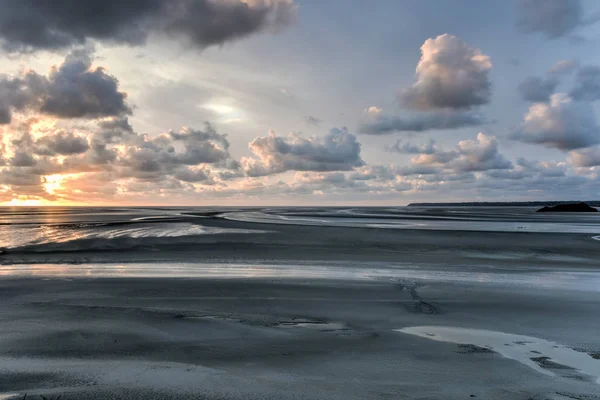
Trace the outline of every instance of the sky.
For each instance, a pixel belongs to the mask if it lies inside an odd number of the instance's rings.
[[[600,4],[593,0],[421,0],[128,0],[53,0],[4,0],[0,8],[0,205],[249,205],[404,205],[412,202],[566,200],[600,200],[600,129],[597,116],[600,104]]]

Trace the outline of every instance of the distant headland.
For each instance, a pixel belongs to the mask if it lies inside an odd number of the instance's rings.
[[[555,206],[545,206],[536,212],[598,212],[597,209],[583,202],[577,203],[567,203],[559,204]]]

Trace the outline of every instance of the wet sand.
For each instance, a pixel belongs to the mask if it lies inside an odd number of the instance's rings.
[[[229,233],[181,238],[123,238],[128,250],[124,251],[111,240],[85,240],[8,250],[0,255],[0,265],[50,263],[55,264],[173,262],[202,262],[237,263],[268,262],[272,263],[302,261],[308,262],[334,261],[376,263],[385,262],[427,264],[449,264],[483,266],[487,265],[509,267],[532,266],[565,268],[580,267],[597,268],[600,257],[600,241],[593,238],[598,235],[585,233],[495,232],[417,230],[405,230],[366,228],[351,228],[335,226],[303,226],[233,221],[217,218],[192,218],[188,222],[200,224],[209,229],[230,229],[260,231],[252,234],[233,234]]]
[[[473,398],[496,399],[599,398],[600,388],[595,378],[565,366],[542,362],[553,354],[531,354],[550,374],[544,374],[494,351],[479,351],[466,340],[464,344],[442,342],[394,331],[413,326],[451,326],[498,331],[544,339],[573,348],[597,363],[600,376],[600,349],[598,312],[600,301],[599,292],[557,288],[513,287],[509,284],[414,281],[311,279],[123,278],[61,279],[7,278],[0,283],[1,308],[0,341],[0,393],[48,397],[62,395],[61,399],[114,398],[298,399],[363,399],[367,398],[456,399]],[[506,346],[519,346],[508,339]]]
[[[523,399],[600,399],[600,317],[600,272],[598,266],[600,243],[588,234],[461,232],[274,225],[207,219],[202,225],[226,228],[264,230],[268,233],[194,237],[194,243],[142,240],[138,251],[118,252],[106,249],[28,253],[13,252],[2,255],[0,295],[0,399],[72,399]]]

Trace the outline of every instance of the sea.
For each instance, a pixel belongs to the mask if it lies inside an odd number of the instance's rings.
[[[255,235],[277,235],[277,240],[284,240],[281,235],[295,235],[294,227],[314,227],[318,229],[333,227],[347,229],[349,234],[356,229],[366,229],[373,234],[381,234],[385,231],[395,231],[476,232],[583,234],[591,240],[600,240],[600,213],[536,213],[536,207],[465,207],[408,206],[404,207],[263,207],[241,208],[207,207],[0,207],[0,263],[9,264],[19,260],[14,255],[21,255],[30,263],[44,263],[44,257],[31,258],[26,256],[68,253],[72,262],[79,262],[76,255],[97,251],[110,252],[109,262],[133,261],[140,249],[148,250],[143,255],[144,262],[153,262],[152,251],[161,253],[160,261],[165,261],[165,252],[187,249],[193,250],[198,243],[213,240],[226,249],[228,241],[248,240]],[[281,230],[284,226],[291,229]]]
[[[0,208],[0,263],[4,254],[35,254],[65,252],[73,253],[100,250],[112,250],[111,261],[119,262],[122,256],[141,247],[154,249],[158,251],[168,251],[164,246],[174,244],[193,247],[198,240],[221,235],[255,235],[277,230],[278,225],[353,228],[367,228],[371,230],[408,230],[537,233],[576,233],[587,234],[594,240],[600,239],[600,213],[536,213],[536,207],[440,207],[430,206],[422,207],[408,206],[404,207],[263,207],[241,208],[205,207],[8,207]],[[226,221],[236,221],[235,227],[231,227]],[[217,221],[223,221],[222,227]]]

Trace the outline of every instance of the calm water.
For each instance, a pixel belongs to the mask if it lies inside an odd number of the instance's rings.
[[[242,209],[197,207],[159,208],[92,208],[44,207],[38,208],[0,208],[0,250],[4,253],[35,253],[69,251],[88,251],[98,249],[131,250],[147,244],[151,246],[176,243],[193,245],[199,236],[231,234],[236,235],[248,235],[269,233],[264,228],[271,225],[275,231],[278,225],[335,226],[349,228],[441,230],[446,231],[584,233],[594,237],[600,234],[600,214],[537,214],[534,207],[496,207],[456,208],[440,207],[323,208],[254,208]],[[208,218],[237,221],[236,228],[208,226],[204,223]]]
[[[536,214],[535,208],[521,207],[437,208],[403,207],[391,208],[285,208],[245,209],[239,210],[198,207],[180,208],[101,208],[42,207],[38,208],[0,208],[0,248],[8,249],[29,245],[66,242],[94,238],[112,239],[154,237],[189,237],[199,235],[226,233],[253,233],[253,230],[235,230],[202,227],[202,219],[215,216],[243,222],[275,224],[382,228],[380,229],[416,229],[520,232],[524,231],[539,232],[572,232],[596,234],[600,235],[600,214]]]

